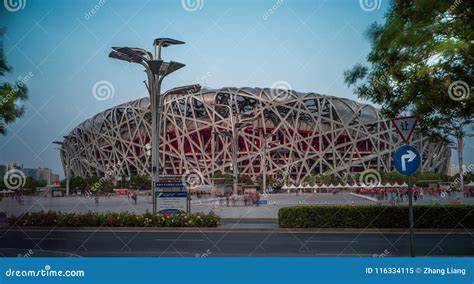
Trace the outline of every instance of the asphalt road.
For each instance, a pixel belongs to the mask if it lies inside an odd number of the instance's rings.
[[[96,230],[83,231],[58,229],[50,230],[38,230],[4,229],[0,230],[0,256],[22,256],[26,257],[47,256],[112,256],[179,257],[266,256],[276,257],[281,256],[327,256],[338,257],[409,256],[409,235],[402,232],[389,233],[331,232],[291,232],[275,229],[252,229],[240,230],[204,231],[187,232],[183,231],[112,231],[106,228],[100,231]],[[474,256],[474,238],[472,233],[420,233],[416,235],[416,256]]]

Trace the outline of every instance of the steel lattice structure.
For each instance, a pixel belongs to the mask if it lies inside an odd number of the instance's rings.
[[[223,135],[213,135],[217,132],[233,133],[233,123],[239,118],[252,123],[240,129],[238,143],[238,169],[242,175],[259,176],[262,172],[262,158],[265,153],[267,164],[267,175],[287,174],[292,182],[298,183],[309,173],[333,173],[339,175],[373,169],[392,172],[391,155],[402,142],[392,127],[390,120],[386,119],[372,106],[346,99],[312,93],[256,88],[231,88],[213,89],[184,87],[169,90],[164,96],[160,155],[163,175],[181,175],[187,173],[198,173],[208,182],[215,172],[229,172],[232,156],[232,139]],[[61,158],[64,166],[70,161],[71,174],[75,176],[103,176],[110,167],[120,165],[121,174],[129,175],[133,174],[150,175],[151,158],[150,149],[151,117],[148,98],[143,98],[116,106],[98,114],[82,123],[70,132],[62,144]],[[422,170],[446,173],[450,156],[449,147],[431,142],[417,134],[412,143],[423,155]],[[267,152],[262,152],[264,142],[267,141]]]

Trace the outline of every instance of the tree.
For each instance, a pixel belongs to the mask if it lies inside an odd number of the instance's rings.
[[[395,183],[402,184],[406,181],[406,177],[405,176],[398,173],[398,172],[393,171],[388,173],[386,172],[381,172],[381,179],[383,184],[389,183],[393,184]]]
[[[89,187],[87,180],[82,177],[78,176],[74,176],[70,178],[70,188],[74,191],[78,190],[83,191],[88,189]],[[61,183],[61,187],[64,188],[66,187],[66,180],[62,180]]]
[[[111,180],[105,177],[93,176],[92,176],[85,179],[87,183],[87,189],[85,190],[89,190],[94,193],[95,192],[113,192],[113,185]]]
[[[45,187],[47,184],[47,182],[43,180],[40,180],[38,181],[33,178],[28,176],[25,181],[25,185],[23,186],[23,190],[28,194],[32,194],[36,193],[36,189],[40,187]]]
[[[150,188],[150,182],[149,176],[143,175],[132,175],[131,178],[130,185],[131,183],[131,188],[137,190],[149,190]]]
[[[250,176],[246,175],[239,175],[239,181],[241,184],[248,185],[254,185],[254,181],[252,180]]]
[[[27,76],[20,79],[13,84],[6,82],[0,83],[0,134],[6,134],[6,125],[12,123],[17,118],[22,116],[24,112],[24,107],[19,105],[19,102],[27,99],[27,87],[25,83],[29,77],[33,76],[32,72]],[[12,71],[12,67],[7,64],[4,54],[3,45],[3,41],[2,39],[6,30],[0,28],[0,77],[4,77],[8,73]]]
[[[419,123],[419,131],[436,141],[443,142],[456,142],[459,166],[462,173],[462,163],[463,139],[466,135],[467,128],[474,123],[474,97],[471,93],[474,75],[473,21],[474,15],[472,1],[393,0],[383,24],[374,23],[368,30],[368,35],[372,48],[367,58],[368,66],[358,64],[344,73],[346,84],[355,87],[354,92],[361,98],[367,99],[382,106],[382,113],[390,118],[403,113],[408,113],[421,116]]]

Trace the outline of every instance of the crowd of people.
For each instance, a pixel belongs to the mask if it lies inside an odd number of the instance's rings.
[[[398,203],[403,202],[408,200],[408,188],[375,188],[357,188],[355,193],[370,196],[376,198],[380,200],[389,200],[389,203]],[[437,188],[431,188],[413,187],[413,199],[415,202],[419,199],[426,197],[450,197],[454,196],[459,197],[460,190]],[[465,187],[462,193],[464,198],[474,197],[474,191],[469,189],[468,187]]]
[[[234,194],[231,192],[225,192],[227,193],[222,193],[216,194],[219,199],[219,202],[221,206],[228,206],[226,207],[233,206],[231,207],[240,206],[256,206],[258,207],[260,205],[261,197],[259,193],[251,192],[247,192],[242,195],[238,195]]]
[[[21,205],[24,203],[23,193],[22,192],[18,192],[14,191],[6,195],[0,195],[0,202],[5,198],[11,197],[11,200],[16,200],[20,206]]]

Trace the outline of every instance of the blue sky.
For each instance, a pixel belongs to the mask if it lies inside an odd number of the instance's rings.
[[[33,73],[27,83],[30,89],[25,115],[8,128],[8,134],[0,138],[0,164],[16,162],[27,167],[49,167],[63,175],[58,153],[51,141],[59,140],[79,123],[99,112],[121,103],[147,96],[143,81],[145,76],[140,67],[107,58],[111,46],[134,46],[152,49],[152,40],[157,37],[169,37],[186,41],[186,45],[171,47],[163,50],[163,59],[184,62],[187,66],[167,78],[162,86],[164,90],[178,86],[196,83],[215,88],[230,86],[269,87],[278,81],[286,81],[296,90],[357,99],[343,81],[343,72],[358,62],[364,62],[370,48],[365,32],[371,23],[382,20],[389,3],[383,0],[374,11],[361,6],[358,0],[320,1],[293,1],[285,0],[252,1],[192,0],[182,1],[104,0],[60,1],[20,0],[25,4],[23,9],[11,12],[0,6],[0,25],[7,28],[4,46],[6,58],[15,71],[7,76],[7,81]],[[100,102],[92,94],[93,84],[103,80],[111,82],[114,88],[114,96]],[[473,139],[466,142],[466,164],[474,163]],[[193,12],[192,5],[197,3],[199,7]]]

